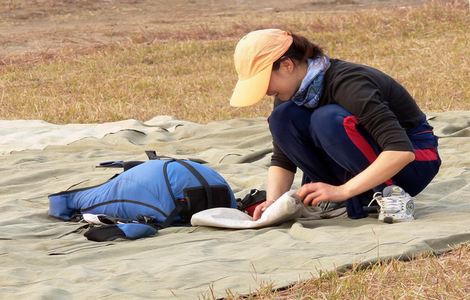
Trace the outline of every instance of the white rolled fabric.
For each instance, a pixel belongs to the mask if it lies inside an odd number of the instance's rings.
[[[293,190],[285,193],[265,210],[260,219],[256,221],[253,220],[251,216],[235,208],[215,208],[204,210],[193,215],[191,219],[192,226],[206,226],[213,227],[237,229],[260,228],[278,224],[288,220],[294,219],[298,217],[302,214],[303,203],[295,196],[295,191]]]

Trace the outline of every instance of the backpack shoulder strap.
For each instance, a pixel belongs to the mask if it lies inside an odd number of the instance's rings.
[[[213,203],[212,196],[212,191],[208,182],[192,165],[187,162],[183,160],[172,159],[165,162],[163,166],[163,173],[165,181],[170,195],[175,205],[175,209],[171,212],[165,221],[161,226],[163,228],[169,227],[173,222],[176,217],[186,208],[187,203],[184,201],[179,201],[175,196],[172,190],[168,175],[168,163],[175,162],[180,164],[190,171],[200,183],[204,188],[209,205]]]
[[[207,198],[209,206],[213,203],[212,191],[209,184],[205,178],[190,164],[187,162],[183,160],[176,160],[176,162],[186,167],[196,178],[204,188]]]

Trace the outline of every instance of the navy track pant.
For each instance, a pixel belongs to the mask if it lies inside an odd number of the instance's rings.
[[[357,118],[340,106],[335,104],[325,105],[313,110],[298,106],[290,101],[276,107],[269,118],[269,125],[274,141],[288,158],[300,169],[304,172],[304,179],[302,184],[309,182],[322,182],[334,185],[341,185],[368,167],[377,157],[381,150],[377,144],[371,137],[358,123]],[[424,118],[419,126],[407,131],[408,136],[414,148],[416,158],[397,174],[382,185],[378,186],[372,190],[347,200],[347,209],[349,218],[361,218],[368,215],[362,208],[372,199],[373,192],[382,190],[387,185],[395,184],[401,187],[413,197],[426,187],[438,172],[441,162],[437,150],[438,143],[437,138],[432,132],[432,128]]]

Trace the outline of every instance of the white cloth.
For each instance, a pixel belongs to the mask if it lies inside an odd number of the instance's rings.
[[[237,229],[260,228],[278,224],[288,220],[294,219],[300,217],[302,214],[304,205],[295,195],[295,191],[293,190],[284,194],[266,209],[259,220],[254,221],[251,216],[235,208],[215,208],[204,210],[193,215],[191,219],[192,226],[205,226]]]
[[[83,221],[84,221],[90,224],[101,225],[107,225],[119,223],[119,222],[108,216],[103,214],[96,214],[84,213],[83,215],[82,213]]]

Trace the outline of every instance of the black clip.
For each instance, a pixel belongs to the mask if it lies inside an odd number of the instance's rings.
[[[146,150],[145,152],[149,160],[157,160],[161,158],[156,154],[156,151],[152,150]]]

